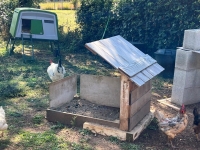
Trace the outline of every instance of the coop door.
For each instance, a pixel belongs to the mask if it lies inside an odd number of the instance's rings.
[[[40,34],[40,35],[44,33],[43,30],[42,20],[31,20],[31,34]]]
[[[24,33],[39,34],[40,34],[40,35],[44,33],[43,29],[42,20],[27,19],[22,19],[22,32]]]

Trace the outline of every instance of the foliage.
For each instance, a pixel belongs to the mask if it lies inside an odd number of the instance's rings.
[[[7,1],[9,0],[1,2],[0,3],[0,15],[1,13],[0,18],[0,35],[3,39],[4,40],[8,39],[9,34],[7,33],[9,33],[9,29],[11,22],[12,18],[12,14],[14,9],[17,5],[17,0],[11,1],[12,0]]]
[[[20,133],[20,144],[22,144],[23,145],[25,149],[36,149],[34,150],[41,149],[68,149],[68,144],[63,144],[63,141],[57,138],[53,132],[51,131],[47,131],[43,133],[32,133],[23,131],[23,132]]]
[[[105,31],[106,24],[109,18],[111,7],[112,9],[112,1],[114,0],[82,0],[80,6],[80,7],[77,11],[77,23],[80,25],[82,37],[82,43],[79,44],[83,45],[88,42],[101,39],[103,35],[104,29]]]
[[[200,2],[197,0],[193,0],[189,1],[185,0],[156,0],[158,1],[150,0],[120,0],[119,2],[115,1],[113,4],[111,0],[106,1],[102,0],[82,0],[80,9],[77,12],[77,23],[81,25],[83,39],[82,43],[94,41],[100,39],[104,30],[109,16],[110,18],[106,32],[105,37],[120,35],[129,41],[136,41],[141,42],[146,44],[151,52],[161,48],[165,48],[174,49],[178,46],[182,46],[184,30],[188,29],[199,28],[199,12]]]
[[[18,7],[33,7],[38,8],[39,7],[39,3],[43,1],[44,0],[19,0]]]
[[[42,115],[38,115],[38,114],[34,116],[32,120],[33,123],[36,124],[41,124],[44,118],[44,116]]]

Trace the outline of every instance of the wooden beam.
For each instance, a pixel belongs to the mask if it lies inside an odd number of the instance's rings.
[[[128,77],[122,73],[121,76],[121,82],[120,99],[120,129],[124,131],[128,131],[129,127],[129,123],[130,111],[130,107],[129,103],[130,99],[130,83]]]
[[[82,127],[85,122],[91,122],[99,124],[104,125],[111,127],[119,128],[119,121],[110,121],[102,119],[95,118],[87,116],[86,116],[75,114],[64,112],[48,109],[46,111],[46,117],[48,121],[53,122],[59,122],[66,125],[71,125],[71,124],[74,119],[74,122],[75,126],[80,127]]]

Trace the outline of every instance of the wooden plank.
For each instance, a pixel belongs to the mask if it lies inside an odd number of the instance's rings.
[[[120,98],[120,129],[124,131],[128,131],[128,124],[129,124],[128,122],[130,115],[129,97],[130,96],[129,92],[130,94],[130,82],[127,77],[126,75],[122,74],[121,75],[121,83]]]
[[[75,126],[80,127],[82,127],[85,122],[91,122],[96,123],[101,125],[105,125],[111,127],[119,128],[119,121],[117,122],[106,120],[95,118],[90,117],[81,115],[75,114],[64,112],[62,112],[50,109],[47,109],[46,112],[46,116],[48,121],[53,122],[59,122],[66,125],[71,125],[71,121],[75,118]]]
[[[148,78],[153,79],[151,78],[155,77],[146,70],[143,70],[142,73],[146,75]]]
[[[141,57],[145,56],[145,54],[133,45],[129,42],[119,35],[115,36],[115,38],[117,38],[121,43],[125,48],[126,46],[126,49],[128,49],[133,52],[140,56],[143,56]]]
[[[130,78],[130,80],[137,84],[139,87],[145,84],[145,82],[138,77],[136,76],[134,76]]]
[[[149,81],[151,79],[147,77],[149,76],[147,76],[141,72],[135,75],[145,82]]]
[[[151,83],[152,81],[151,80],[145,83],[145,84],[140,87],[136,89],[131,92],[131,100],[130,105],[131,105],[139,99],[144,95],[150,91],[151,91],[152,84]]]
[[[83,125],[83,129],[87,129],[93,132],[94,133],[95,133],[105,136],[111,136],[115,137],[120,140],[125,141],[126,139],[126,132],[118,129],[117,128],[113,128],[103,125],[101,125],[89,122],[85,122]]]
[[[131,107],[130,112],[130,118],[136,114],[143,106],[147,104],[147,101],[148,103],[151,99],[151,90],[150,90],[146,93],[133,103],[132,103],[130,107]]]
[[[156,63],[156,61],[148,55],[144,56],[146,57],[141,57],[135,60],[134,63],[127,65],[129,66],[123,67],[118,68],[124,71],[122,72],[124,72],[131,77],[138,73],[139,72],[145,69],[148,69],[148,67],[155,63]]]
[[[107,38],[107,39],[100,40],[99,42],[106,47],[107,47],[112,54],[116,59],[120,59],[120,63],[121,62],[123,66],[127,66],[132,60],[133,62],[133,59],[130,59],[130,55],[132,54],[126,52],[125,49],[120,47],[120,45],[116,44],[116,42],[111,40],[111,38]]]
[[[130,48],[124,45],[122,45],[122,41],[121,43],[116,37],[110,37],[112,38],[101,40],[100,41],[101,43],[107,47],[110,48],[110,47],[114,49],[112,50],[113,54],[116,54],[117,51],[117,54],[123,58],[125,60],[131,64],[132,63],[137,59],[141,57],[140,55],[136,55],[138,54],[133,52],[135,51],[128,49]]]
[[[130,118],[129,125],[129,131],[133,130],[134,127],[147,115],[150,111],[150,101],[146,103],[145,106],[142,107],[135,115]]]
[[[154,114],[151,112],[147,114],[137,125],[138,126],[135,126],[133,130],[129,132],[131,133],[133,138],[132,141],[136,140],[142,132],[145,128],[146,130],[146,128],[150,123],[153,119],[154,118]]]
[[[93,42],[91,43],[89,43],[85,44],[85,47],[91,49],[100,56],[113,66],[113,67],[118,68],[120,66],[122,65],[114,58],[113,57],[113,56],[108,53],[107,54],[104,50],[106,49],[102,49],[102,46],[101,48]]]

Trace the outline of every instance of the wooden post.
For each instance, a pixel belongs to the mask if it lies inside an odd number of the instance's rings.
[[[120,129],[124,131],[128,131],[129,129],[130,107],[130,93],[133,89],[134,88],[131,81],[129,81],[129,78],[125,75],[122,73],[121,76],[121,83],[120,100]]]

